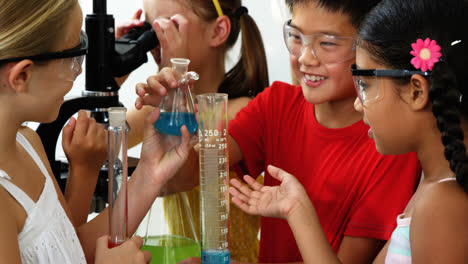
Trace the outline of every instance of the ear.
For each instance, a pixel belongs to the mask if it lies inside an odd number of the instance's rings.
[[[14,64],[7,73],[7,78],[9,86],[15,91],[19,93],[26,91],[27,85],[31,77],[31,68],[34,63],[30,60],[23,60],[19,62]]]
[[[212,30],[210,34],[210,46],[214,48],[223,45],[226,41],[230,34],[231,30],[231,22],[229,18],[225,15],[222,16],[217,18],[215,22],[214,23]]]
[[[408,85],[408,89],[404,96],[404,100],[408,103],[413,110],[417,111],[425,109],[429,103],[429,91],[430,85],[426,78],[418,74],[416,74],[411,77],[410,83]]]

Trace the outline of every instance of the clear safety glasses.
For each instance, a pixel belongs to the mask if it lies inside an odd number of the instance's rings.
[[[365,105],[372,102],[377,100],[383,96],[379,88],[378,81],[378,77],[384,77],[397,78],[410,77],[415,74],[419,74],[423,76],[427,76],[430,74],[428,72],[416,71],[405,70],[391,69],[358,69],[354,63],[351,67],[352,77],[353,75],[354,84],[357,94],[362,104]]]
[[[52,60],[61,59],[61,65],[59,74],[59,78],[61,78],[70,81],[74,81],[81,72],[82,63],[87,53],[88,45],[88,39],[86,33],[81,30],[79,44],[74,48],[61,51],[53,52],[49,52],[36,55],[3,59],[0,60],[0,65],[5,63],[21,61],[27,59],[34,61],[45,61]]]
[[[355,41],[354,37],[337,36],[324,34],[303,35],[298,29],[291,25],[291,20],[289,20],[284,24],[283,31],[284,40],[290,54],[296,57],[299,57],[308,50],[321,62],[325,64],[330,64],[343,62],[355,57]]]

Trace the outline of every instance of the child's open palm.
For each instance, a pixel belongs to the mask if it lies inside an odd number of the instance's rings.
[[[273,217],[286,218],[294,207],[302,199],[308,199],[307,194],[298,180],[292,175],[280,169],[270,165],[267,169],[271,176],[281,182],[281,185],[277,186],[264,186],[256,181],[248,175],[244,176],[244,180],[248,183],[248,186],[243,184],[235,179],[231,180],[232,187],[229,190],[233,196],[232,201],[241,209],[247,213],[256,215],[260,215],[268,217]]]

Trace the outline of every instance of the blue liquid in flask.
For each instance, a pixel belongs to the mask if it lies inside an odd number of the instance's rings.
[[[181,136],[180,128],[184,125],[186,126],[190,134],[196,133],[198,127],[197,120],[196,122],[195,114],[191,113],[183,112],[162,112],[157,120],[154,125],[157,130],[164,134],[171,135]]]
[[[230,252],[227,250],[202,250],[201,253],[201,263],[204,264],[229,264],[230,262]]]

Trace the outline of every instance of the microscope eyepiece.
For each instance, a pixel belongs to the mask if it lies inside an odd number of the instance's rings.
[[[137,41],[139,46],[146,52],[147,52],[159,45],[159,41],[155,32],[150,23],[144,22],[143,26],[139,27],[136,27],[131,30],[121,38],[118,40],[123,40],[123,41],[127,40],[131,41],[132,40]]]
[[[151,25],[145,22],[142,27],[135,27],[122,37],[115,40],[115,54],[112,67],[113,72],[115,77],[120,77],[130,73],[144,63],[148,61],[147,52],[155,48],[159,45],[159,41],[153,28]]]
[[[138,41],[142,49],[142,50],[149,51],[153,49],[159,45],[159,41],[155,32],[154,29],[151,28],[151,29],[144,32],[138,39]]]
[[[140,27],[136,27],[131,30],[125,35],[122,38],[115,40],[115,48],[116,54],[112,68],[113,68],[114,76],[119,77],[130,73],[144,63],[147,62],[147,57],[146,53],[159,45],[159,41],[155,32],[151,25],[146,22]]]

